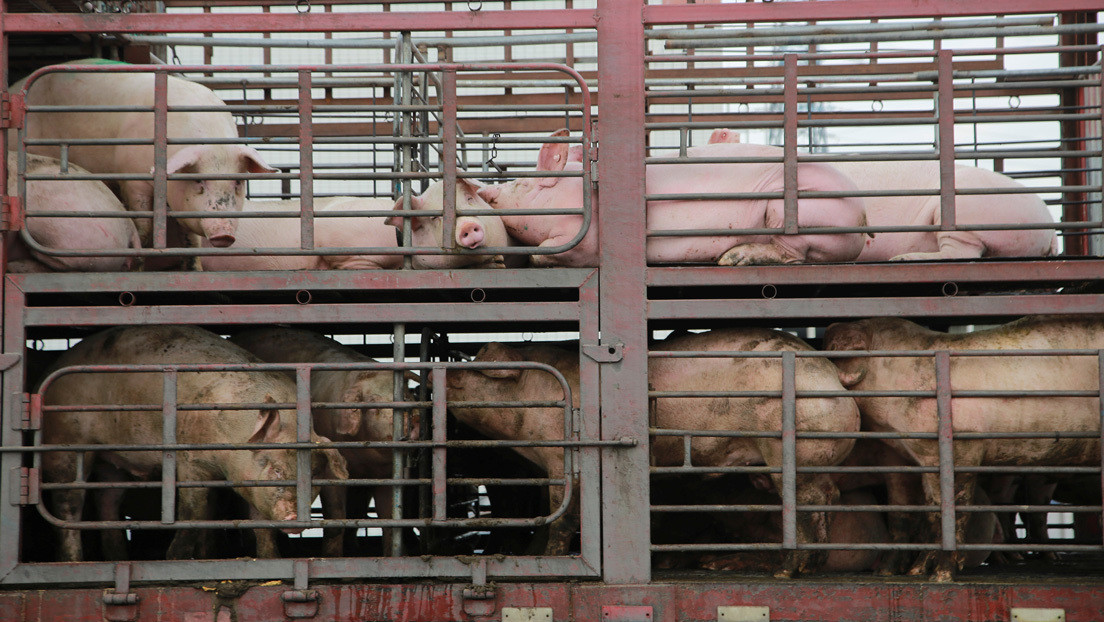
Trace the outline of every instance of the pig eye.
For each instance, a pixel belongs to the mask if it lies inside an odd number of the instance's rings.
[[[205,193],[206,187],[204,186],[206,185],[201,182],[197,181],[196,183],[195,181],[196,187],[196,193],[201,195]]]

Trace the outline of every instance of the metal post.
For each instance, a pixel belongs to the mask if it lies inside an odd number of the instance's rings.
[[[176,445],[177,411],[177,386],[178,375],[176,369],[166,369],[163,376],[163,398],[162,402],[163,422],[162,441],[167,446]],[[171,524],[175,522],[177,468],[177,455],[175,450],[167,450],[163,452],[162,463],[162,476],[161,499],[162,514],[161,522],[165,524]]]
[[[393,360],[397,363],[405,363],[405,339],[406,335],[405,324],[395,323],[394,328]],[[391,489],[392,519],[397,520],[403,518],[403,487],[399,485],[392,485]],[[392,479],[397,480],[402,479],[405,472],[406,452],[395,448],[392,452]],[[386,528],[385,533],[389,530],[391,534],[389,555],[397,557],[403,555],[401,528]],[[393,397],[397,400],[405,400],[405,371],[398,368],[394,373],[393,380]],[[404,432],[404,424],[402,412],[397,412],[392,408],[392,438],[397,441],[402,439]]]
[[[447,414],[446,403],[446,370],[442,367],[435,367],[429,372],[433,390],[432,421],[432,440],[434,444],[432,451],[432,476],[433,520],[442,521],[447,518],[447,483],[446,479],[447,459],[447,450],[444,445],[446,439]]]
[[[936,399],[938,423],[938,436],[940,495],[941,505],[940,510],[942,534],[942,549],[952,551],[956,550],[955,514],[953,434],[953,426],[950,369],[950,356],[948,351],[937,351],[935,355]]]
[[[311,405],[311,369],[308,365],[296,368],[296,441],[302,445],[297,449],[296,512],[299,521],[309,521],[311,516],[312,488],[311,450],[310,449],[312,416]]]
[[[938,52],[937,102],[936,109],[938,128],[937,145],[939,160],[941,223],[940,230],[945,231],[955,230],[955,178],[954,103],[952,51],[943,49]]]
[[[299,71],[299,93],[298,108],[299,114],[300,178],[301,244],[300,249],[314,249],[314,241],[313,176],[313,125],[312,120],[313,104],[311,92],[311,71],[305,69]]]
[[[441,233],[441,248],[451,249],[455,240],[457,181],[457,152],[457,112],[456,71],[447,69],[442,72],[440,92],[442,104],[442,115],[440,127],[442,139],[443,204],[443,213]]]
[[[787,52],[784,56],[784,100],[783,117],[784,127],[783,156],[783,171],[784,187],[783,191],[784,211],[784,233],[788,235],[798,234],[798,174],[797,151],[798,136],[797,119],[798,106],[797,79],[797,54]]]
[[[604,342],[625,344],[622,360],[601,365],[602,440],[631,437],[642,441],[635,447],[603,452],[602,570],[605,581],[611,584],[638,583],[650,581],[650,528],[644,517],[649,513],[647,421],[647,383],[645,255],[644,80],[644,32],[640,0],[607,0],[598,4],[599,102],[599,109],[616,112],[598,117],[598,136],[611,138],[602,145],[598,166],[603,186],[601,216],[591,226],[599,226],[600,239],[609,239],[611,243],[600,244],[600,307],[601,337]]]
[[[782,388],[781,392],[782,412],[781,430],[782,450],[782,504],[783,548],[789,550],[795,549],[797,545],[796,532],[797,527],[796,472],[796,352],[785,350],[782,354]]]
[[[154,248],[167,248],[167,114],[168,76],[166,72],[159,71],[154,74],[154,127],[153,148],[154,162],[153,185],[154,190],[153,197],[152,243]]]

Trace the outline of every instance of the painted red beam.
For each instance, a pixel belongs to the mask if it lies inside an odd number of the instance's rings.
[[[378,32],[407,31],[522,30],[537,27],[554,29],[595,27],[597,18],[595,10],[574,9],[568,10],[451,11],[447,12],[296,13],[114,14],[54,14],[6,13],[3,18],[3,29],[10,34],[50,32],[81,33],[191,33],[216,31],[226,33],[267,32]]]
[[[997,15],[1104,10],[1104,2],[1096,0],[977,0],[970,2],[955,0],[835,0],[830,2],[745,3],[681,5],[651,5],[644,7],[644,21],[647,26],[694,23],[761,22],[845,19],[867,19],[874,17],[881,19],[942,16]]]

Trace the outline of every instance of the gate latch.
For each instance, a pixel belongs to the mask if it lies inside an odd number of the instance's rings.
[[[582,350],[584,354],[593,360],[599,363],[614,363],[622,360],[624,343],[619,342],[609,343],[582,341]]]
[[[7,129],[17,129],[22,127],[24,115],[24,107],[23,96],[18,93],[10,93],[6,91],[0,93],[0,128]],[[13,145],[9,145],[10,150]]]
[[[471,562],[472,574],[472,585],[463,589],[462,594],[462,605],[464,612],[471,616],[478,617],[489,616],[495,611],[496,605],[495,586],[487,584],[487,559],[477,559]]]
[[[131,563],[120,563],[115,565],[115,590],[105,590],[102,600],[104,621],[113,622],[132,622],[138,618],[139,598],[137,594],[129,592],[129,586],[131,575]]]
[[[284,603],[285,616],[290,619],[305,619],[317,616],[321,597],[318,591],[308,589],[309,562],[305,560],[296,560],[294,564],[294,589],[284,591],[281,596]]]

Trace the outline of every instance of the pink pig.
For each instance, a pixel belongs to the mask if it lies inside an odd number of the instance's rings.
[[[881,232],[867,239],[857,261],[924,260],[994,257],[1048,256],[1057,254],[1057,237],[1053,228],[1010,230]],[[1053,223],[1054,219],[1044,202],[1035,194],[1014,192],[1025,187],[1003,174],[976,167],[957,165],[955,169],[955,187],[960,190],[967,188],[1005,188],[1006,194],[963,194],[955,197],[955,220],[958,225],[1030,224]],[[860,190],[939,190],[939,164],[935,161],[886,161],[833,162],[832,166],[851,178]],[[867,222],[872,227],[939,225],[941,221],[940,196],[928,194],[908,196],[873,196],[865,198]],[[717,129],[710,139],[710,144],[728,143],[734,155],[782,154],[782,148],[763,145],[739,144],[738,135],[730,130]],[[705,155],[703,151],[691,148],[691,155]]]
[[[55,72],[42,75],[28,86],[25,102],[29,106],[154,106],[154,74],[146,73]],[[39,112],[29,111],[26,117],[26,139],[152,140],[154,133],[154,112]],[[238,129],[224,102],[207,87],[172,75],[168,76],[168,107],[207,106],[212,110],[167,112],[167,133],[169,139],[238,139]],[[167,148],[167,174],[187,173],[221,175],[274,172],[255,149],[244,145],[214,142],[205,144],[169,144]],[[244,200],[245,180],[223,179],[169,180],[167,201],[170,211],[210,212],[215,217],[219,212],[240,211]],[[153,144],[123,144],[119,145],[70,145],[68,159],[94,173],[150,175],[155,162]],[[233,243],[237,220],[213,217],[178,219],[179,226],[192,234],[205,237],[215,246],[228,246]],[[129,211],[152,211],[153,183],[149,178],[119,181],[121,198]],[[59,158],[61,149],[55,145],[31,145],[28,152]],[[145,246],[149,246],[152,221],[143,217],[136,221]],[[107,63],[99,59],[87,59],[70,63],[74,65],[94,65]],[[27,87],[25,79],[9,89],[15,94]]]
[[[647,263],[703,262],[737,265],[847,261],[854,259],[862,249],[864,236],[860,233],[783,235],[779,234],[750,235],[738,233],[742,229],[773,228],[783,226],[783,199],[757,199],[653,200],[648,203],[647,214],[649,230],[725,229],[734,233],[722,235],[653,237],[647,241]],[[583,181],[581,177],[524,178],[480,189],[479,195],[496,208],[504,210],[502,218],[510,235],[523,244],[548,248],[563,245],[578,235],[583,220],[580,215],[516,216],[508,214],[511,209],[581,209],[583,202]],[[783,191],[782,163],[748,164],[681,163],[647,165],[647,194],[779,192]],[[860,227],[866,224],[862,200],[846,197],[842,198],[799,198],[799,225],[803,227]],[[799,191],[854,191],[854,185],[834,168],[814,163],[799,164]],[[533,256],[533,265],[597,266],[598,240],[593,226],[578,245],[562,253]],[[566,143],[546,143],[539,152],[537,171],[582,171],[583,164]],[[699,148],[698,156],[728,156],[729,144]],[[552,135],[567,136],[566,129]]]

